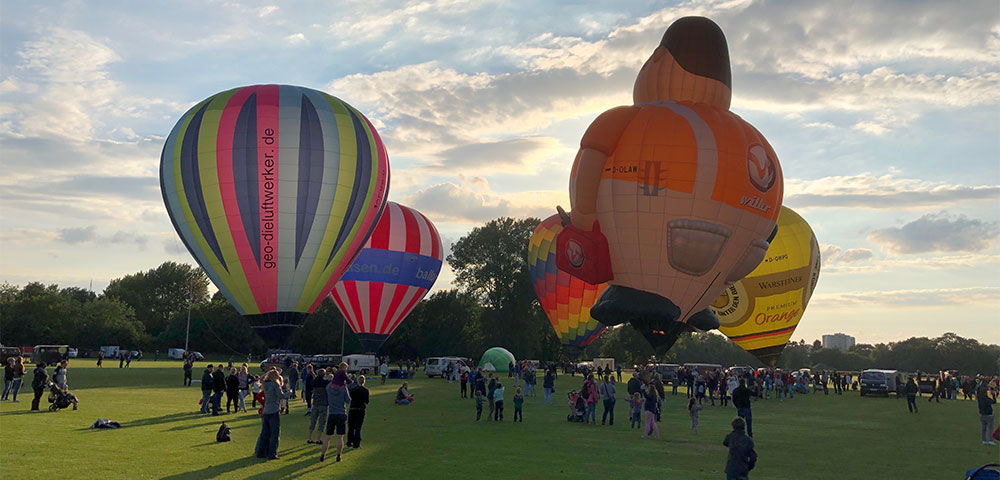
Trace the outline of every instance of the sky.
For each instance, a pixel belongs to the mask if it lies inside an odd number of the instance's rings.
[[[20,285],[34,281],[102,290],[112,279],[154,267],[167,260],[194,263],[173,230],[159,192],[157,170],[165,136],[185,110],[212,94],[237,86],[266,83],[300,85],[329,92],[361,110],[376,126],[389,152],[392,175],[389,199],[418,209],[436,224],[447,246],[473,228],[499,216],[546,218],[560,205],[568,207],[567,177],[583,131],[601,111],[632,103],[631,89],[637,72],[673,19],[688,15],[705,15],[720,25],[728,39],[733,72],[732,110],[761,131],[777,153],[785,176],[785,203],[811,223],[824,252],[820,281],[793,339],[811,341],[827,333],[844,332],[867,344],[951,333],[1000,344],[1000,32],[1000,5],[995,1],[896,1],[788,2],[748,1],[522,2],[487,0],[241,2],[202,0],[196,1],[0,2],[0,280]],[[445,269],[434,288],[449,288],[455,275]]]

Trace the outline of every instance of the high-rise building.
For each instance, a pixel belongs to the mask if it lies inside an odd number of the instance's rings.
[[[840,333],[822,335],[822,342],[823,348],[834,348],[845,351],[856,344],[855,337]]]

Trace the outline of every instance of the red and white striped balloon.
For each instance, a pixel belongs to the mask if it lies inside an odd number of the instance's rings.
[[[441,269],[443,261],[443,248],[440,237],[434,225],[420,211],[388,201],[384,212],[371,236],[348,270],[335,285],[330,295],[368,352],[375,352],[431,288]]]

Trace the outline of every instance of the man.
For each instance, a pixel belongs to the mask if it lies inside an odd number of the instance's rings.
[[[733,390],[732,397],[732,403],[737,409],[738,416],[742,418],[745,422],[746,431],[749,436],[753,438],[752,427],[752,416],[750,398],[750,391],[746,386],[745,379],[741,378],[739,381],[739,386]]]
[[[388,373],[388,363],[386,362],[381,363],[381,364],[379,368],[379,373],[381,377],[381,384],[385,385],[387,377]]]
[[[638,377],[638,372],[633,372],[632,378],[627,382],[627,390],[631,399],[635,393],[639,393],[641,389],[642,384]]]
[[[362,375],[358,377],[354,388],[350,389],[350,409],[348,415],[348,422],[347,445],[354,448],[360,448],[361,436],[361,429],[364,421],[367,405],[369,402],[369,392],[365,385],[366,378]]]
[[[755,466],[757,455],[754,449],[754,441],[744,433],[744,420],[738,416],[732,422],[733,431],[725,437],[723,445],[729,448],[729,453],[726,465],[725,472],[728,480],[748,480],[748,474]],[[740,388],[744,388],[742,384]]]
[[[310,415],[312,410],[312,399],[313,397],[312,392],[314,376],[314,367],[311,362],[305,365],[305,373],[303,377],[303,398],[307,405],[306,417]]]
[[[204,369],[201,381],[202,399],[200,413],[209,413],[209,409],[211,402],[213,383],[212,365],[210,364]]]
[[[49,382],[49,376],[46,370],[46,366],[45,362],[39,362],[33,372],[34,375],[32,383],[32,387],[34,391],[34,396],[31,407],[31,410],[35,411],[39,410],[39,403],[41,398],[44,393],[45,388]]]
[[[996,403],[996,400],[990,396],[985,385],[982,385],[977,393],[977,399],[981,423],[981,437],[984,445],[996,445],[991,436],[993,429],[994,421],[992,405]]]
[[[907,380],[904,390],[907,400],[907,404],[909,412],[914,413],[918,413],[917,405],[915,401],[916,396],[918,392],[918,388],[912,376]]]
[[[599,388],[599,393],[603,402],[604,410],[602,416],[602,425],[604,425],[610,414],[610,420],[609,425],[613,427],[614,417],[614,407],[616,400],[615,396],[616,392],[615,385],[611,381],[611,376],[605,376],[601,385]]]
[[[622,368],[620,364],[616,366],[617,380],[617,382],[620,383],[622,382]]]
[[[221,399],[226,389],[225,375],[223,371],[223,364],[218,364],[215,371],[212,374],[212,388],[214,393],[212,397],[212,415],[217,416],[221,410]]]
[[[288,378],[290,383],[290,388],[291,394],[290,398],[297,398],[298,383],[300,375],[299,366],[297,362],[293,362],[290,369],[288,374]]]
[[[192,382],[192,371],[193,367],[192,362],[185,358],[183,366],[184,376],[183,382],[184,386],[190,386]]]
[[[347,425],[347,412],[345,407],[352,399],[345,383],[339,384],[332,380],[326,387],[328,399],[328,416],[326,433],[327,437],[324,442],[320,458],[320,462],[324,461],[332,436],[336,433],[337,439],[336,449],[337,449],[336,461],[340,463],[344,444],[343,439]]]

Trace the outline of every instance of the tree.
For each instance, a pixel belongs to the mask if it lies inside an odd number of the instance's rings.
[[[172,319],[182,315],[186,316],[189,302],[193,300],[194,305],[208,302],[208,278],[200,268],[185,264],[167,261],[156,268],[112,280],[103,293],[105,296],[117,299],[132,307],[136,318],[143,324],[158,346],[165,349],[174,346],[158,336],[168,327]]]

